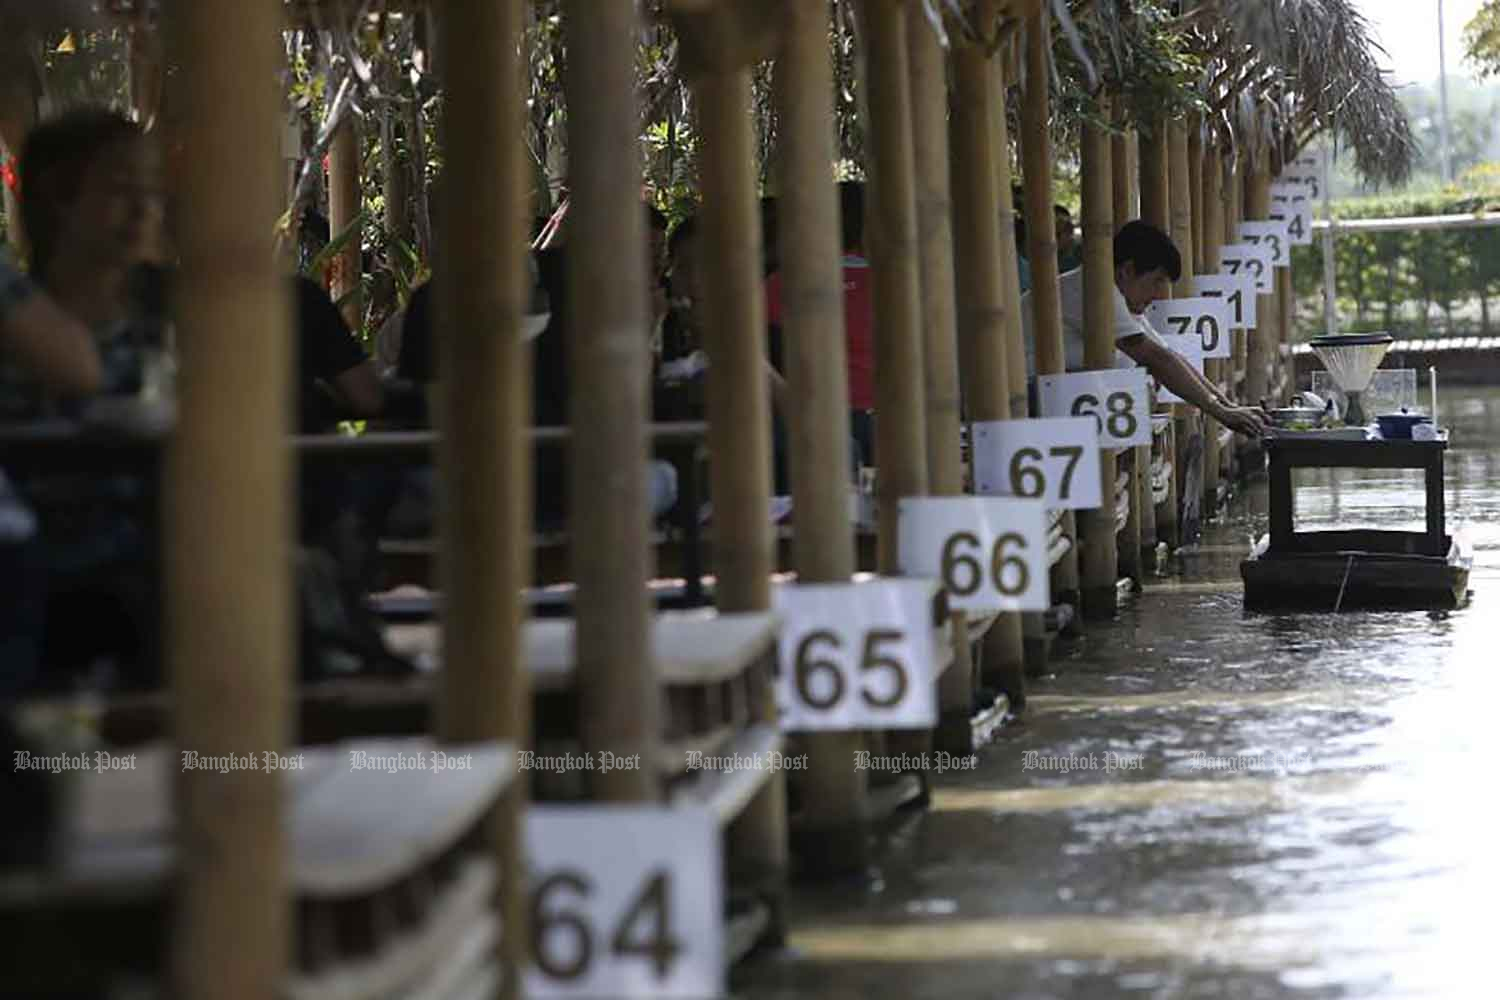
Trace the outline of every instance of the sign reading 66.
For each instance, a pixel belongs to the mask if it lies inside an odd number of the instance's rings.
[[[1231,303],[1223,296],[1204,295],[1188,298],[1160,300],[1151,304],[1145,314],[1147,321],[1161,333],[1176,336],[1196,336],[1201,341],[1204,358],[1226,358],[1232,355],[1230,331],[1234,325]]]
[[[1042,376],[1037,379],[1041,417],[1092,416],[1097,423],[1100,448],[1120,448],[1151,444],[1149,379],[1143,368],[1121,368]],[[1214,323],[1213,336],[1227,341],[1228,325]]]
[[[1045,611],[1049,604],[1046,505],[1036,500],[965,496],[903,498],[898,505],[898,547],[902,574],[939,578],[948,594],[949,604],[953,609],[982,612],[1005,611]]]
[[[938,656],[938,627],[933,618],[934,603],[940,588],[936,580],[908,578],[853,583],[782,585],[775,589],[775,608],[781,620],[776,690],[783,731],[931,728],[938,722],[934,686]]]
[[[976,494],[1045,500],[1054,509],[1093,509],[1102,505],[1098,425],[1093,416],[981,422],[973,425],[973,459]]]

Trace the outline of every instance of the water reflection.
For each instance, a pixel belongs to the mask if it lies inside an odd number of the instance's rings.
[[[1264,490],[1251,490],[1225,518],[1206,527],[1202,551],[1182,559],[1182,576],[1162,582],[1060,662],[1056,674],[1034,685],[1028,716],[982,753],[978,771],[939,783],[930,813],[909,819],[881,856],[879,893],[865,885],[798,892],[790,952],[743,973],[744,995],[762,997],[1491,997],[1487,909],[1500,882],[1493,763],[1500,760],[1500,623],[1487,607],[1500,583],[1500,391],[1453,391],[1443,401],[1454,439],[1448,462],[1448,519],[1474,543],[1473,605],[1448,615],[1372,613],[1249,615],[1242,608],[1237,567],[1249,539],[1267,529]],[[1311,471],[1298,481],[1300,527],[1421,526],[1420,474]],[[1069,760],[1130,761],[1129,766],[1058,766]]]

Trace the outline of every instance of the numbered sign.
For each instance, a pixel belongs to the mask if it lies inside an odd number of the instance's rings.
[[[1220,273],[1234,277],[1249,276],[1253,281],[1256,294],[1270,294],[1274,287],[1274,274],[1270,248],[1249,241],[1222,245],[1220,253]]]
[[[781,585],[775,590],[775,608],[782,622],[776,685],[782,730],[927,729],[937,724],[934,671],[939,656],[933,606],[939,587],[933,579],[881,579],[860,583]]]
[[[1326,149],[1318,148],[1303,152],[1286,165],[1286,172],[1292,173],[1315,174],[1320,175],[1324,172],[1327,153]]]
[[[1187,361],[1189,365],[1201,374],[1204,370],[1204,358],[1202,352],[1201,340],[1194,336],[1164,335],[1163,339],[1168,347]],[[1187,402],[1162,385],[1158,387],[1157,401],[1161,403],[1178,404]]]
[[[1300,186],[1311,203],[1322,199],[1323,191],[1323,181],[1321,173],[1311,173],[1299,170],[1287,173],[1279,177],[1277,183],[1292,186]]]
[[[1301,183],[1279,182],[1270,188],[1270,212],[1267,217],[1273,221],[1286,222],[1289,241],[1294,245],[1307,245],[1313,243],[1312,232],[1313,206],[1306,187]]]
[[[972,448],[976,493],[1045,500],[1052,509],[1095,509],[1102,505],[1097,425],[1092,416],[984,422],[974,424]]]
[[[1257,324],[1257,298],[1253,278],[1249,276],[1234,276],[1221,274],[1210,276],[1198,276],[1193,279],[1193,291],[1196,296],[1224,299],[1229,309],[1230,325],[1233,329],[1254,329]]]
[[[717,817],[706,809],[593,804],[589,805],[530,805],[526,814],[531,952],[525,975],[525,990],[528,997],[693,998],[724,995],[725,972],[722,839]]]
[[[1204,295],[1190,298],[1159,300],[1149,306],[1145,315],[1154,328],[1163,334],[1200,337],[1204,358],[1224,358],[1232,356],[1231,331],[1233,327],[1232,309],[1225,297]]]
[[[948,592],[950,608],[983,612],[1006,611],[1046,611],[1050,607],[1047,510],[1042,501],[992,497],[919,497],[900,500],[898,521],[901,573],[939,579]],[[1145,418],[1149,432],[1149,410]]]
[[[1290,240],[1286,221],[1259,221],[1240,223],[1240,238],[1243,242],[1260,245],[1269,249],[1272,266],[1277,268],[1290,267]]]
[[[1040,376],[1037,381],[1041,417],[1067,417],[1090,416],[1096,421],[1100,448],[1123,448],[1152,443],[1149,422],[1151,396],[1147,371],[1137,367]]]

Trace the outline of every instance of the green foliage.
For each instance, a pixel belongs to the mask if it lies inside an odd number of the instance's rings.
[[[1335,263],[1342,331],[1382,330],[1405,337],[1493,332],[1489,302],[1500,290],[1500,227],[1441,231],[1340,232],[1335,242]],[[1357,199],[1334,203],[1334,217],[1345,220],[1445,215],[1468,215],[1500,209],[1500,183],[1465,193]],[[1294,291],[1302,302],[1298,312],[1307,318],[1302,334],[1321,332],[1322,240],[1319,236],[1311,246],[1293,248]],[[1465,178],[1471,180],[1500,176],[1500,165],[1489,165]]]
[[[1481,77],[1500,76],[1500,0],[1487,0],[1466,25],[1463,36],[1466,57],[1475,67]]]

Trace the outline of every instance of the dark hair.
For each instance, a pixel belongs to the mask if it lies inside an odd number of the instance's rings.
[[[649,229],[659,231],[665,233],[668,228],[668,220],[665,214],[647,203],[646,208]]]
[[[675,257],[682,243],[697,234],[696,216],[688,216],[680,221],[671,232],[667,241],[667,252],[669,258]]]
[[[32,271],[43,281],[57,249],[60,208],[77,198],[87,170],[110,148],[139,139],[143,134],[138,125],[116,112],[97,108],[86,108],[69,112],[35,127],[24,142],[21,160],[21,211],[23,228],[31,245]]]
[[[1060,214],[1069,216],[1071,219],[1071,212],[1065,205],[1059,204],[1054,204],[1054,215]]]
[[[1138,275],[1157,270],[1163,270],[1172,282],[1180,280],[1182,269],[1181,255],[1168,234],[1156,226],[1141,220],[1132,220],[1124,225],[1115,236],[1113,244],[1114,267],[1119,268],[1128,262],[1133,264]]]
[[[842,242],[842,250],[849,251],[861,247],[864,239],[864,186],[862,182],[846,181],[839,184]]]

